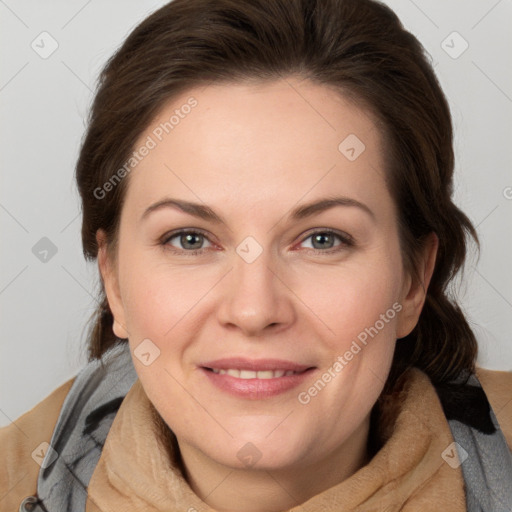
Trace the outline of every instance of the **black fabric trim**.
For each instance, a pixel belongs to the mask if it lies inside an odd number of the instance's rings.
[[[490,414],[491,408],[484,390],[480,387],[467,384],[452,384],[448,383],[435,386],[447,420],[456,420],[481,432],[490,435],[497,431]]]

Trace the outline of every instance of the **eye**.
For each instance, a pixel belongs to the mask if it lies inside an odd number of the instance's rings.
[[[167,248],[176,253],[180,253],[187,256],[201,254],[209,247],[202,247],[206,240],[212,246],[207,236],[199,230],[189,230],[184,229],[165,234],[160,243]],[[345,233],[339,232],[326,228],[321,230],[316,230],[303,239],[301,243],[305,243],[306,240],[312,239],[312,245],[311,250],[317,253],[329,254],[341,251],[354,245],[354,241],[351,236]],[[336,238],[341,242],[334,246]],[[176,247],[176,242],[182,247]],[[176,239],[174,243],[171,242]]]
[[[312,240],[312,250],[322,253],[331,253],[340,251],[354,245],[354,240],[350,235],[329,229],[313,231],[310,235],[303,239],[302,243],[310,239]],[[341,242],[337,245],[333,245],[336,238]]]
[[[201,247],[205,240],[209,240],[204,233],[196,230],[179,230],[181,231],[169,233],[165,235],[161,242],[162,245],[169,247],[175,252],[180,252],[189,255],[194,255],[203,252],[204,248]],[[171,241],[177,238],[177,243],[181,245],[181,247],[176,247]]]

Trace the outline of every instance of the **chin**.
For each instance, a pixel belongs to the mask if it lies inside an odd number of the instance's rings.
[[[274,471],[294,467],[306,456],[311,456],[311,450],[306,449],[299,439],[289,437],[285,440],[281,439],[271,439],[272,434],[266,438],[260,434],[256,435],[253,431],[251,435],[236,436],[227,443],[217,443],[213,446],[206,447],[203,451],[209,457],[219,463],[234,469],[270,470]]]

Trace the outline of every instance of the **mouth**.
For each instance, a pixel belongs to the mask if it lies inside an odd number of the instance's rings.
[[[228,375],[236,378],[245,379],[268,379],[279,378],[284,376],[288,376],[295,375],[302,372],[296,372],[292,370],[262,370],[256,371],[239,369],[229,368],[231,369],[209,368],[205,369],[220,375]]]
[[[231,358],[204,363],[198,367],[207,378],[209,383],[221,391],[236,397],[252,400],[259,400],[272,397],[289,391],[305,381],[317,367],[304,365],[289,361],[277,360],[249,360],[241,358]]]

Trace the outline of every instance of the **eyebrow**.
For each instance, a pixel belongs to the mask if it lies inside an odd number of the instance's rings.
[[[291,220],[301,220],[322,212],[337,206],[356,207],[362,210],[374,220],[376,219],[374,212],[365,204],[354,199],[342,196],[329,197],[314,201],[300,206],[291,211],[288,217]],[[141,217],[141,221],[146,219],[153,212],[166,208],[175,208],[195,217],[218,224],[227,224],[224,218],[207,205],[170,198],[165,198],[153,204],[146,209]]]

